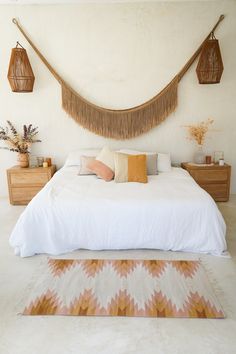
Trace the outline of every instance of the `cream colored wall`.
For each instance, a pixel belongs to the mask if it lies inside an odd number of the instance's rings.
[[[0,6],[0,27],[1,38],[0,61],[0,126],[4,125],[8,118],[19,128],[25,123],[39,126],[42,143],[33,145],[33,154],[51,156],[57,165],[61,166],[68,152],[73,149],[85,147],[102,147],[105,143],[114,148],[127,147],[171,153],[174,162],[191,160],[196,146],[186,139],[186,132],[182,125],[197,122],[212,117],[215,121],[214,127],[219,132],[212,132],[206,143],[206,152],[211,153],[215,150],[224,150],[226,161],[233,166],[232,192],[236,193],[236,160],[235,156],[236,140],[236,65],[236,48],[235,44],[236,26],[236,1],[198,2],[168,2],[97,4],[60,5],[46,6]],[[61,95],[59,85],[26,42],[11,21],[11,17],[18,17],[24,27],[51,63],[76,90],[90,101],[103,106],[113,108],[122,108],[137,105],[151,98],[173,77],[192,54],[218,18],[222,12],[227,16],[215,34],[219,38],[225,68],[221,83],[217,85],[199,85],[195,72],[196,64],[191,68],[179,85],[179,103],[175,113],[159,126],[144,135],[134,139],[123,141],[109,140],[86,131],[73,121],[61,108]],[[26,48],[36,77],[34,92],[30,94],[22,94],[12,93],[6,78],[11,48],[15,46],[17,39]],[[7,195],[5,169],[15,164],[16,154],[1,149],[0,154],[0,195]]]

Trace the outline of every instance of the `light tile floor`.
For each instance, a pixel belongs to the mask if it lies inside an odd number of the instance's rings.
[[[128,258],[185,259],[196,259],[200,257],[210,274],[210,278],[214,281],[216,293],[227,315],[227,319],[221,320],[192,319],[138,318],[59,317],[24,317],[17,314],[26,289],[41,260],[46,258],[45,254],[23,259],[15,256],[8,243],[10,233],[18,217],[24,208],[19,206],[10,206],[7,199],[0,199],[0,354],[100,354],[188,354],[236,354],[236,194],[226,203],[220,203],[219,207],[223,214],[228,228],[227,236],[228,248],[233,258],[224,258],[207,255],[192,254],[142,250],[136,251],[103,251],[99,252],[79,251],[62,256],[66,258]]]

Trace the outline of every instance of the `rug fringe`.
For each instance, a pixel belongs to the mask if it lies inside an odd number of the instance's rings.
[[[232,319],[233,317],[233,312],[232,308],[227,300],[225,295],[225,291],[223,289],[219,284],[219,281],[215,278],[217,278],[215,273],[212,267],[207,260],[206,258],[200,257],[199,259],[206,272],[207,277],[217,299],[221,306],[226,319]]]
[[[35,283],[39,278],[40,274],[41,275],[45,265],[50,257],[43,257],[35,267],[35,269],[32,274],[28,283],[23,289],[19,297],[19,300],[14,307],[14,311],[18,316],[21,315],[26,302],[28,296],[30,292],[33,288],[35,284]]]

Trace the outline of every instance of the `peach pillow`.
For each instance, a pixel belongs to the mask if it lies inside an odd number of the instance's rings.
[[[99,177],[108,182],[112,180],[114,176],[114,173],[110,168],[100,161],[96,160],[95,160],[88,162],[87,167],[88,169],[93,172]]]

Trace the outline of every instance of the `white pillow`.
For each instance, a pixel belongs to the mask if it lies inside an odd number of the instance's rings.
[[[78,149],[80,150],[75,150],[70,152],[68,155],[66,160],[64,166],[80,166],[81,164],[81,156],[96,156],[99,154],[100,150],[101,149]]]
[[[106,145],[100,152],[96,158],[96,160],[100,161],[101,162],[110,168],[113,172],[115,171],[115,167],[114,152],[110,150]]]
[[[158,151],[157,156],[157,172],[170,172],[171,170],[171,161],[170,154],[168,153],[159,153]],[[139,151],[128,149],[122,149],[118,152],[129,154],[141,154],[152,155],[157,153],[155,152],[151,152]]]
[[[150,155],[157,154],[157,152],[149,152],[136,150],[128,149],[120,149],[119,152],[132,155],[143,154]]]
[[[159,153],[158,151],[157,160],[157,171],[160,172],[170,172],[171,170],[171,161],[170,154],[168,153]]]

